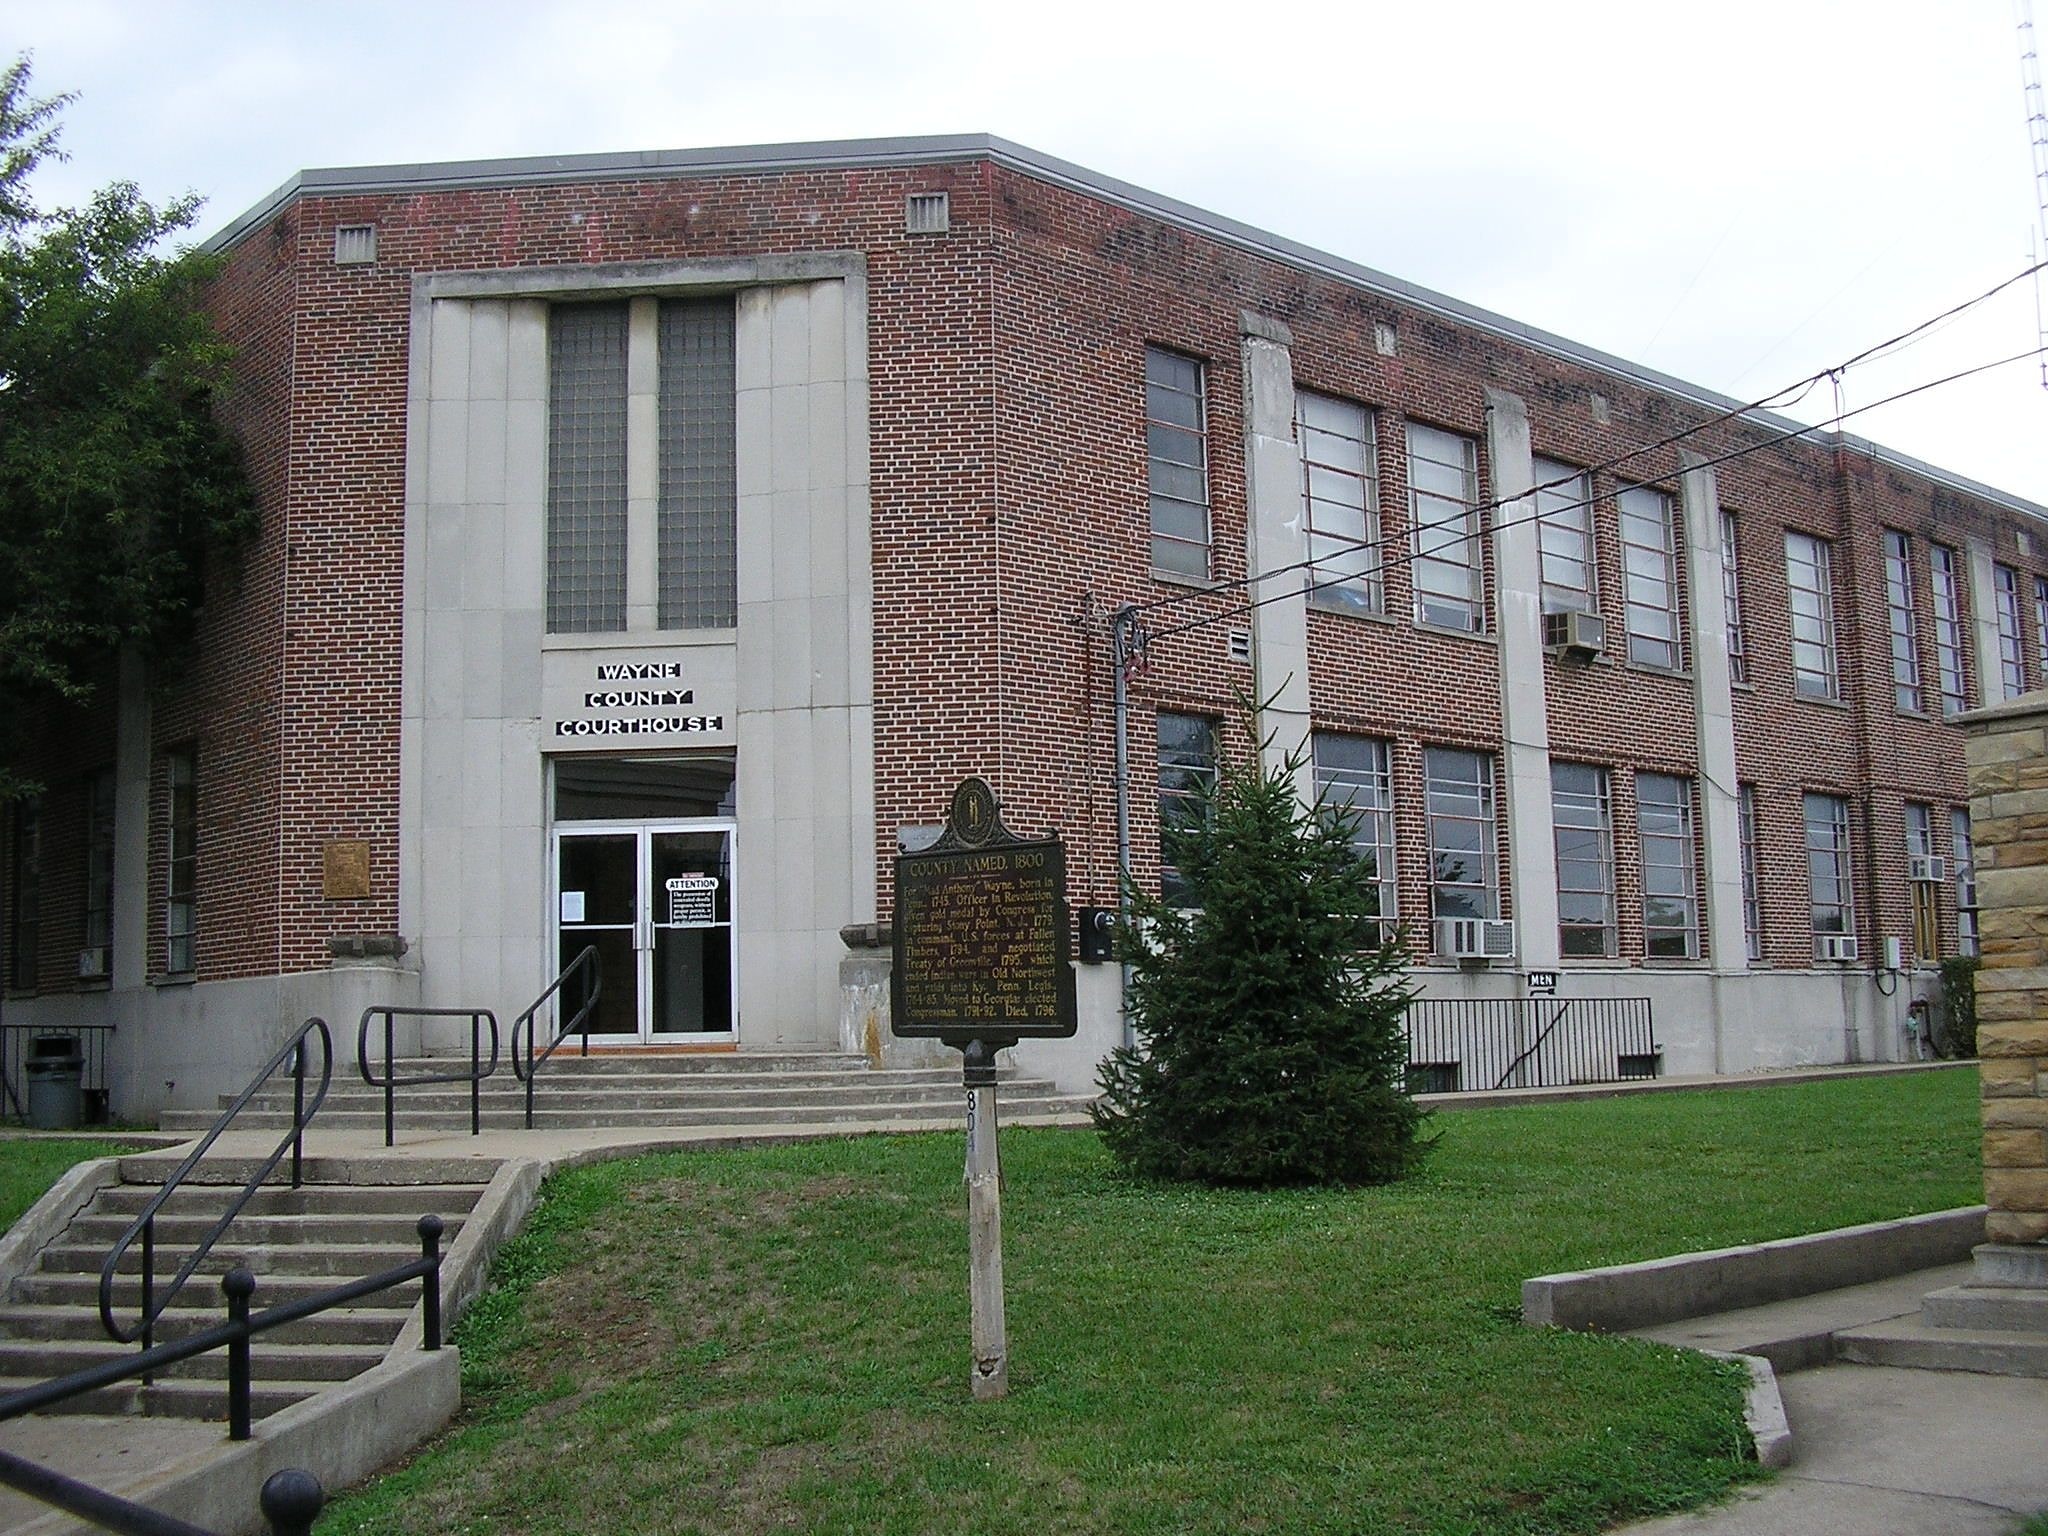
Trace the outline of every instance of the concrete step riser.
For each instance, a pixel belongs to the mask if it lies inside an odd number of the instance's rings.
[[[218,1243],[234,1247],[283,1247],[325,1244],[418,1245],[417,1216],[339,1216],[241,1218],[230,1224]],[[78,1245],[99,1244],[108,1249],[132,1226],[132,1217],[87,1214],[74,1219],[67,1230],[66,1242]],[[188,1248],[210,1234],[214,1222],[202,1217],[167,1217],[160,1214],[153,1224],[155,1243],[161,1248]],[[461,1225],[461,1218],[443,1218],[443,1250],[451,1244]]]
[[[964,1121],[964,1096],[950,1093],[925,1102],[885,1102],[852,1106],[801,1102],[725,1109],[667,1109],[575,1111],[537,1102],[535,1128],[577,1129],[628,1126],[765,1126],[803,1124],[871,1124],[910,1120],[946,1125]],[[1044,1096],[1010,1096],[999,1103],[999,1114],[1005,1121],[1015,1116],[1086,1113],[1087,1101],[1049,1093]],[[466,1109],[456,1115],[400,1106],[394,1122],[400,1131],[438,1130],[465,1131],[470,1127]],[[329,1130],[382,1130],[382,1113],[323,1112],[317,1126]],[[486,1112],[481,1121],[484,1130],[517,1130],[524,1127],[523,1113]],[[164,1129],[180,1129],[179,1116],[165,1115]],[[268,1117],[258,1117],[252,1129],[274,1129]]]
[[[86,1308],[97,1317],[98,1279],[96,1272],[38,1272],[15,1280],[10,1300],[17,1304]],[[346,1277],[261,1275],[251,1303],[256,1310],[318,1295],[332,1289]],[[218,1274],[196,1275],[176,1297],[177,1304],[211,1313],[215,1321],[226,1320],[226,1308]],[[392,1287],[357,1305],[367,1310],[407,1312],[418,1304],[420,1292],[418,1281]],[[119,1278],[112,1291],[117,1317],[131,1318],[140,1303],[140,1284],[134,1277]]]
[[[705,1107],[926,1101],[958,1099],[965,1093],[957,1078],[950,1081],[887,1084],[863,1081],[798,1089],[775,1084],[711,1087],[656,1079],[602,1088],[580,1083],[555,1082],[538,1087],[534,1104],[629,1111],[647,1107]],[[432,1089],[397,1093],[393,1109],[401,1114],[423,1108],[468,1114],[470,1097]],[[330,1097],[313,1123],[326,1125],[335,1114],[383,1114],[382,1096],[368,1094]],[[524,1095],[517,1093],[487,1093],[481,1096],[478,1110],[486,1115],[523,1111]],[[998,1100],[1040,1096],[1058,1091],[1049,1081],[1019,1080],[1001,1085]],[[281,1126],[289,1123],[290,1105],[253,1100],[236,1122],[240,1127],[250,1114],[275,1118]],[[203,1118],[203,1111],[175,1111],[182,1118]]]
[[[267,1331],[262,1338],[275,1344],[358,1346],[384,1351],[403,1328],[404,1312],[365,1313],[349,1309],[339,1309]],[[9,1306],[0,1309],[0,1336],[13,1340],[45,1340],[53,1342],[107,1342],[107,1336],[94,1308]],[[224,1308],[208,1312],[178,1306],[159,1315],[154,1335],[157,1342],[171,1342],[211,1328],[226,1320]]]
[[[122,1416],[132,1414],[225,1422],[229,1414],[225,1384],[161,1377],[147,1388],[131,1382],[81,1395],[47,1411],[62,1415]],[[250,1399],[252,1419],[260,1420],[315,1394],[325,1383],[274,1383],[253,1383]],[[0,1379],[0,1393],[39,1384],[42,1378]]]
[[[421,1255],[418,1247],[354,1245],[283,1245],[276,1247],[233,1247],[224,1243],[213,1248],[189,1285],[201,1283],[201,1276],[223,1275],[238,1264],[247,1267],[260,1278],[280,1276],[321,1276],[341,1280],[370,1274],[407,1263]],[[47,1248],[41,1258],[41,1271],[46,1274],[89,1273],[97,1276],[106,1257],[106,1248],[62,1245]],[[191,1249],[159,1244],[154,1255],[154,1271],[160,1284],[176,1273],[190,1255]],[[140,1275],[141,1255],[139,1244],[125,1252],[116,1271],[118,1275]]]
[[[1931,1293],[1922,1302],[1922,1319],[1931,1326],[1955,1329],[2036,1332],[2048,1337],[2048,1291],[1974,1287],[1960,1287]]]
[[[251,1379],[264,1382],[332,1382],[346,1380],[382,1362],[381,1350],[313,1348],[271,1345],[261,1338],[251,1346]],[[47,1379],[94,1367],[125,1356],[129,1351],[117,1348],[91,1348],[81,1344],[0,1342],[0,1375]],[[227,1371],[226,1352],[220,1349],[170,1366],[157,1373],[163,1379],[225,1382]]]
[[[480,1186],[408,1185],[367,1186],[309,1185],[295,1191],[287,1187],[259,1189],[242,1209],[241,1218],[339,1215],[412,1219],[431,1210],[452,1223],[472,1210],[482,1191]],[[179,1187],[159,1211],[159,1222],[170,1219],[217,1219],[234,1192],[217,1184]],[[94,1198],[89,1214],[132,1220],[158,1191],[152,1185],[124,1184],[102,1189]]]
[[[2009,1334],[1994,1341],[1965,1335],[1952,1339],[1898,1338],[1848,1332],[1837,1335],[1838,1358],[1854,1363],[2025,1377],[2048,1377],[2048,1337],[2024,1341]]]

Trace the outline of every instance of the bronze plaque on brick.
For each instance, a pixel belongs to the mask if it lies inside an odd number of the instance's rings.
[[[986,785],[971,779],[956,796],[948,831],[931,849],[897,857],[892,974],[892,1031],[899,1036],[956,1039],[981,1036],[1024,1038],[1067,1037],[1076,1031],[1075,984],[1070,960],[1062,846],[1058,839],[1017,840],[1003,830]]]
[[[323,897],[329,900],[362,900],[371,897],[370,862],[370,844],[364,840],[329,840],[323,846]]]

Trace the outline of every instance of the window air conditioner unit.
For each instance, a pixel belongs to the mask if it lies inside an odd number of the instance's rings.
[[[1943,883],[1947,880],[1946,858],[1940,855],[1911,855],[1909,859],[1908,880],[1917,883]]]
[[[1603,616],[1598,613],[1572,611],[1545,614],[1542,621],[1545,647],[1549,649],[1587,658],[1599,655],[1605,649],[1605,626]]]
[[[107,971],[105,951],[97,948],[86,948],[79,951],[77,957],[77,975],[79,979],[100,979],[106,977]]]
[[[1438,956],[1463,960],[1501,960],[1514,958],[1513,926],[1511,922],[1465,918],[1440,918],[1436,920],[1435,947]]]
[[[1819,940],[1819,953],[1822,961],[1841,962],[1855,962],[1858,958],[1858,941],[1854,935],[1822,935]]]

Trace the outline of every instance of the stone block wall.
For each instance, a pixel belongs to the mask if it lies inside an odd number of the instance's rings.
[[[1968,774],[1976,849],[1982,964],[1976,981],[1988,1238],[1997,1243],[2031,1243],[2048,1239],[2048,1066],[2048,691],[2039,691],[1965,718]]]

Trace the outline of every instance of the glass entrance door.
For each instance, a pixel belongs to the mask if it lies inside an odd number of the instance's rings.
[[[588,944],[598,947],[604,982],[591,1037],[611,1044],[734,1038],[735,1020],[732,829],[730,825],[648,824],[628,828],[609,822],[602,828],[557,827],[556,894],[558,968],[565,968]],[[565,998],[565,1012],[577,1005]]]

